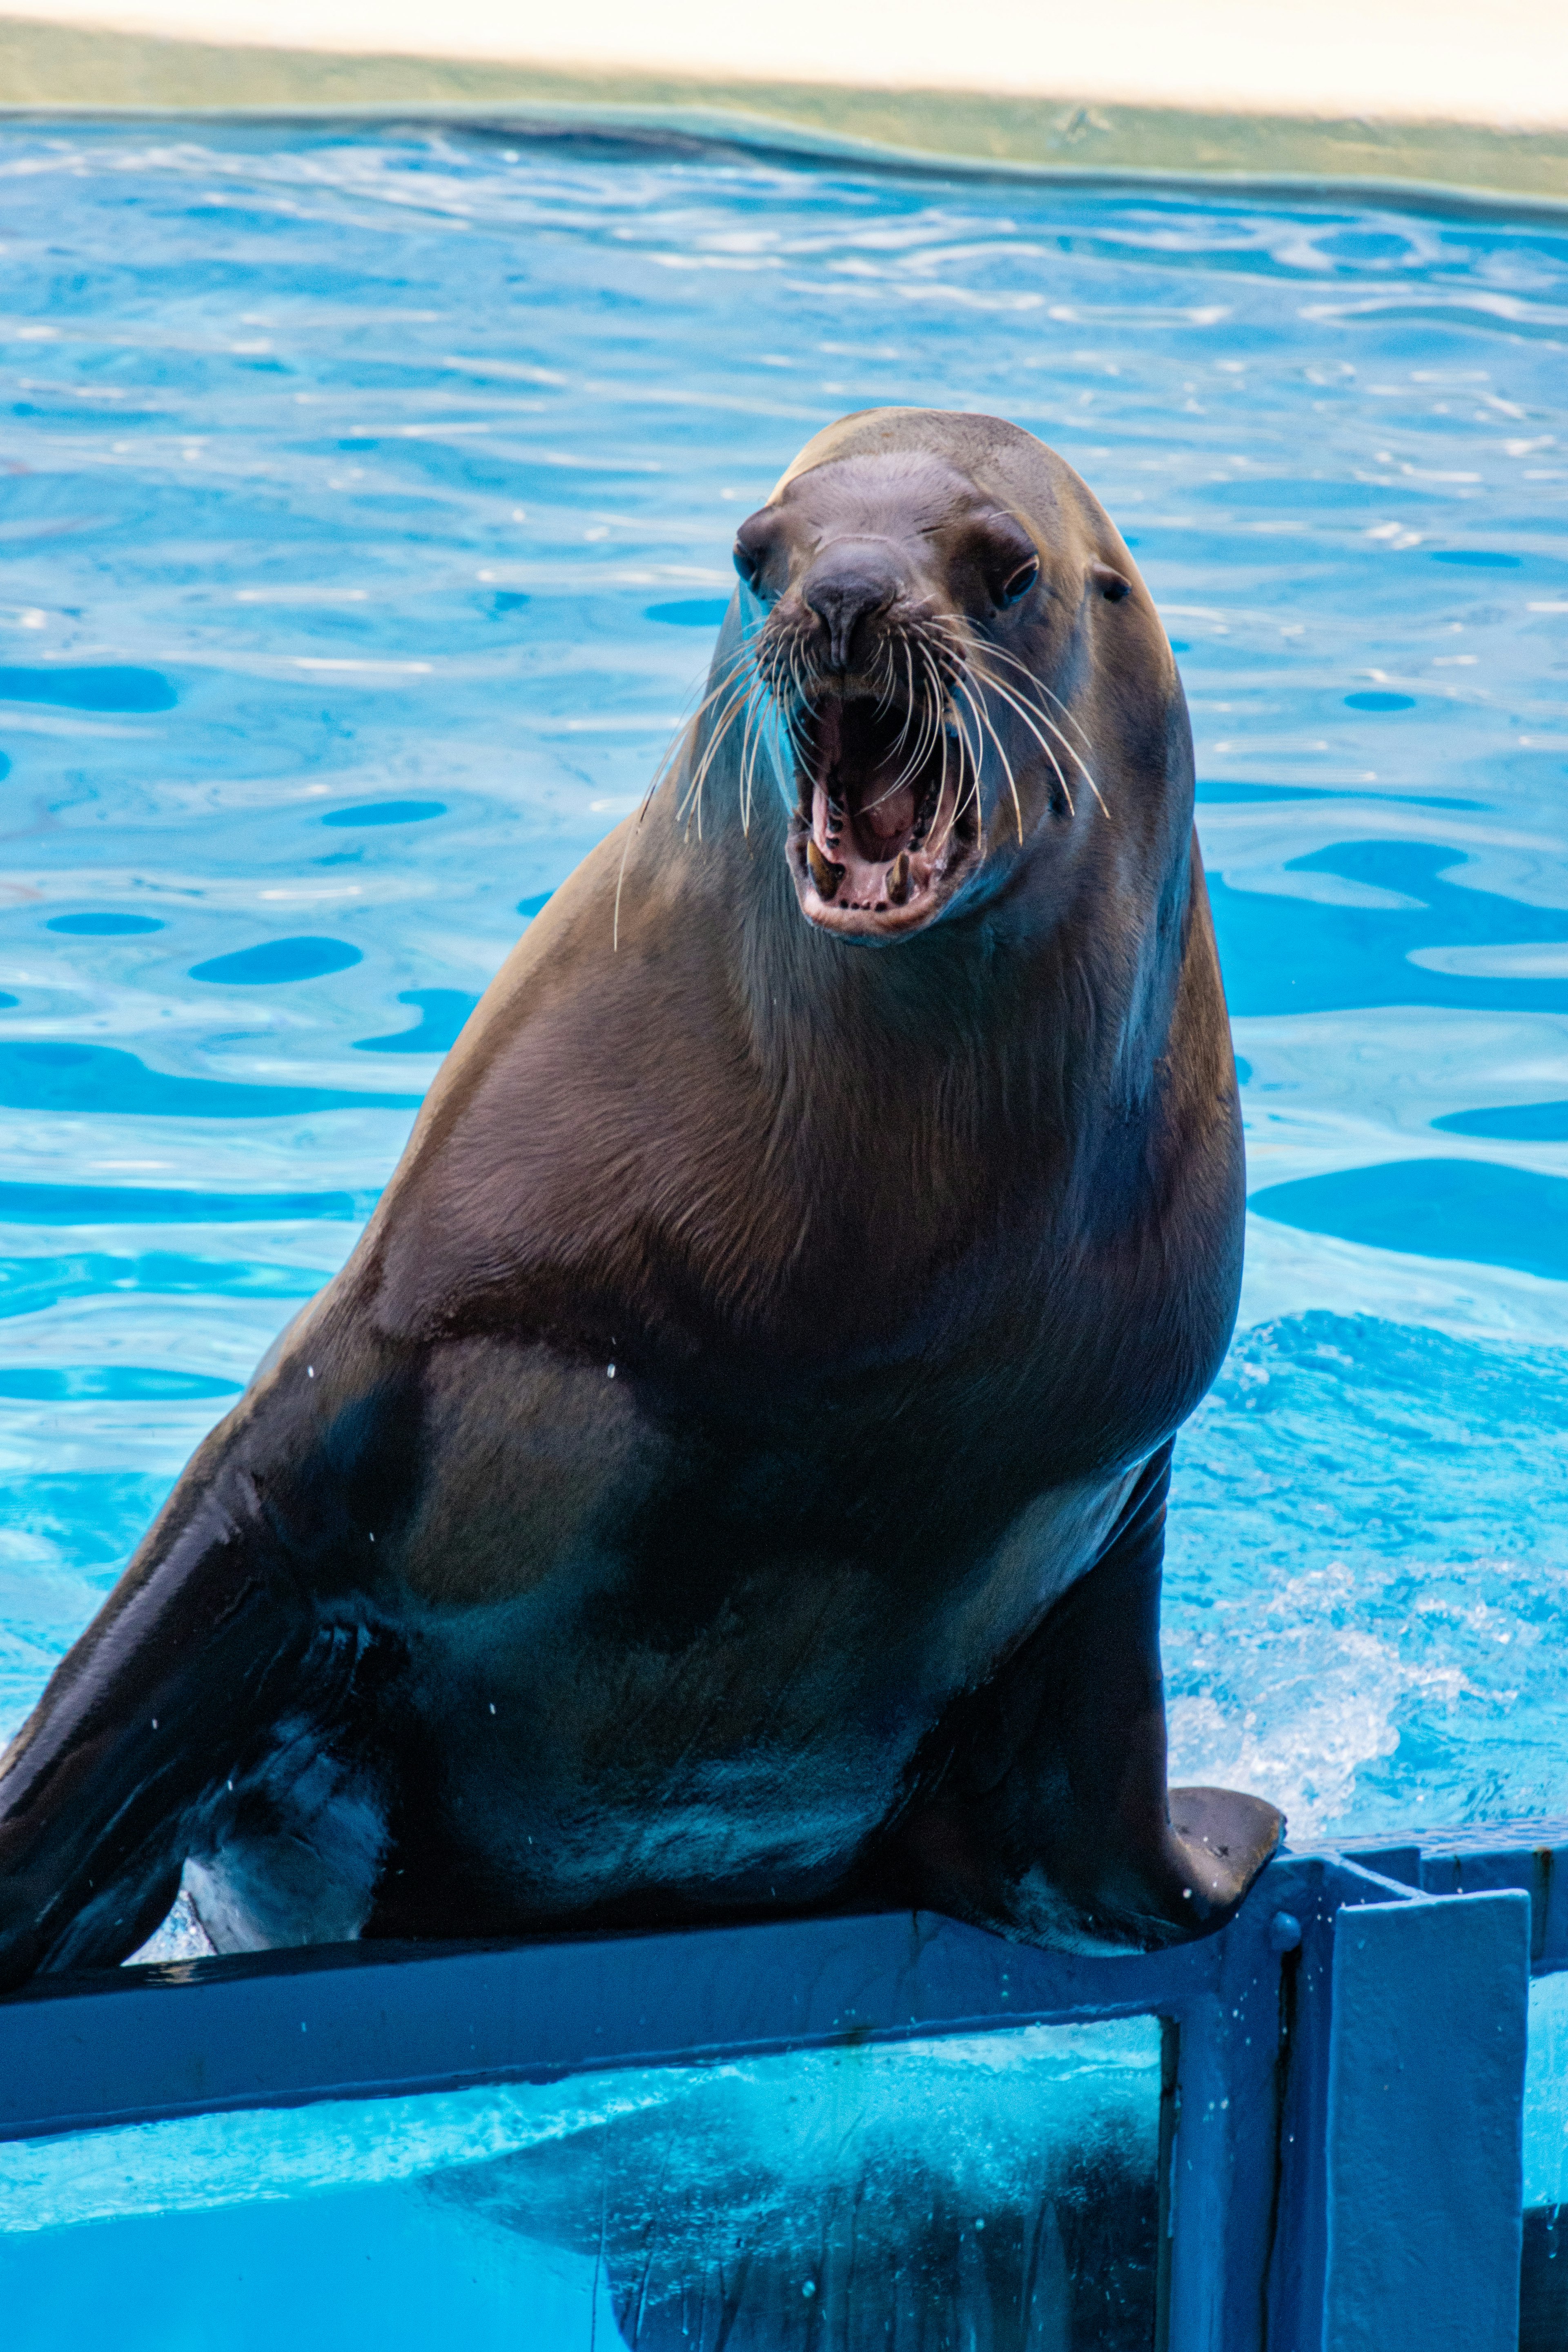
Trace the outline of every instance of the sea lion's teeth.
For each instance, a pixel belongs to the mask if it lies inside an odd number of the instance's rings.
[[[808,839],[806,845],[806,860],[815,887],[823,899],[831,899],[835,895],[844,876],[844,867],[829,861],[823,854],[814,839]]]
[[[903,904],[909,893],[911,869],[908,852],[900,852],[889,868],[887,877],[886,887],[889,900],[895,905]]]

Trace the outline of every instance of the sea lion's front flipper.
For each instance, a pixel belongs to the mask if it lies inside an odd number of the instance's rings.
[[[1217,1787],[1171,1788],[1168,1807],[1172,1831],[1189,1858],[1191,1874],[1205,1884],[1208,1900],[1217,1908],[1233,1909],[1278,1848],[1284,1824],[1279,1810],[1258,1797]]]
[[[1026,1941],[1083,1951],[1149,1950],[1223,1927],[1279,1843],[1283,1817],[1262,1799],[1212,1789],[1167,1793],[1163,1692],[1159,1654],[1159,1593],[1171,1453],[1168,1444],[1145,1465],[1105,1550],[991,1680],[951,1714],[924,1760],[929,1797],[916,1799],[901,1830],[915,1898]]]
[[[168,1909],[202,1813],[255,1754],[265,1729],[304,1697],[310,1654],[320,1643],[300,1591],[281,1564],[254,1486],[215,1471],[216,1441],[209,1439],[98,1618],[56,1671],[33,1713],[0,1760],[0,1991],[39,1970],[113,1964],[136,1948]]]

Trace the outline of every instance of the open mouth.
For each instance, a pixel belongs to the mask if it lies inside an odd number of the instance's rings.
[[[869,695],[826,695],[816,699],[798,731],[797,807],[789,835],[789,857],[804,912],[822,928],[865,934],[917,929],[939,911],[979,858],[980,831],[977,782],[965,740],[929,710],[891,706]]]

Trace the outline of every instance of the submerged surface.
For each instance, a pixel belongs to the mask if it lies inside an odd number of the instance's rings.
[[[1568,1811],[1568,1653],[1556,1632],[1568,1575],[1568,229],[1357,206],[891,178],[430,132],[16,127],[0,140],[4,504],[0,520],[0,1733],[13,1727],[116,1573],[181,1464],[294,1308],[340,1264],[464,1014],[547,891],[637,797],[703,667],[731,583],[729,539],[810,431],[840,412],[884,400],[994,409],[1040,433],[1081,469],[1126,532],[1179,647],[1199,751],[1200,822],[1246,1085],[1254,1210],[1243,1324],[1224,1377],[1181,1441],[1165,1623],[1176,1778],[1227,1780],[1276,1797],[1300,1833]]]
[[[0,2289],[17,2346],[113,2342],[131,2352],[200,2344],[204,2352],[339,2346],[351,2306],[354,2338],[398,2352],[432,2342],[588,2352],[596,2341],[671,2352],[928,2352],[970,2345],[995,2352],[1134,2352],[1153,2340],[1161,2087],[1160,2023],[1143,2018],[578,2077],[571,2082],[203,2117],[12,2146],[0,2179]]]

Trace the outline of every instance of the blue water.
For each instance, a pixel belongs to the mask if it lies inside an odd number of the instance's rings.
[[[122,2352],[422,2351],[435,2342],[477,2352],[585,2352],[640,2342],[644,2352],[824,2352],[824,2347],[1027,2343],[1035,2352],[1141,2352],[1153,2340],[1162,2036],[1152,2017],[577,2076],[571,2081],[191,2118],[9,2145],[0,2169],[0,2293],[15,2352],[114,2344]]]
[[[280,1326],[342,1259],[466,1012],[548,892],[639,793],[704,665],[730,588],[729,538],[806,436],[838,412],[885,400],[994,409],[1039,432],[1081,469],[1126,531],[1178,645],[1199,749],[1200,820],[1245,1080],[1254,1212],[1242,1328],[1221,1382],[1182,1439],[1166,1612],[1175,1773],[1271,1793],[1303,1833],[1568,1811],[1568,228],[1367,205],[912,179],[434,132],[71,127],[0,137],[5,399],[0,513],[0,1730],[14,1725],[108,1587],[174,1474]]]

